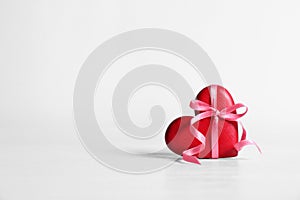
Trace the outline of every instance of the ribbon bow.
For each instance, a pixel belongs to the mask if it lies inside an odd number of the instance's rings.
[[[192,100],[190,103],[190,107],[196,111],[200,111],[201,113],[192,118],[190,122],[190,130],[194,137],[198,139],[201,143],[200,145],[184,151],[183,154],[183,160],[194,163],[201,164],[195,155],[197,155],[205,149],[206,137],[199,131],[197,129],[194,124],[201,120],[206,118],[213,117],[212,128],[212,158],[219,158],[218,147],[218,141],[219,137],[218,132],[218,120],[219,118],[230,121],[237,121],[241,126],[243,131],[240,141],[233,146],[239,152],[244,146],[251,145],[255,145],[261,154],[261,151],[257,144],[254,141],[246,139],[246,131],[242,124],[237,120],[246,114],[248,110],[246,106],[240,103],[230,106],[225,108],[220,111],[217,109],[202,101],[198,100]],[[239,114],[233,113],[235,111],[241,108],[245,108],[245,111]]]

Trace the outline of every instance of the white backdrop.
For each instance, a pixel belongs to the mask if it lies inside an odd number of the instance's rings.
[[[155,1],[116,1],[33,1],[2,1],[0,3],[0,93],[0,199],[74,199],[125,198],[138,199],[142,197],[147,199],[162,198],[180,199],[190,195],[197,198],[216,199],[223,197],[241,199],[250,190],[249,199],[258,197],[300,199],[299,187],[300,181],[299,165],[299,145],[298,117],[300,96],[297,88],[300,83],[299,76],[300,16],[300,3],[296,1],[183,1],[176,0]],[[72,98],[75,81],[81,65],[90,53],[104,41],[122,32],[145,27],[167,29],[182,33],[198,43],[208,54],[215,64],[221,76],[224,86],[230,90],[236,101],[245,103],[250,109],[243,121],[252,139],[259,143],[264,153],[259,156],[253,148],[246,148],[241,154],[241,159],[232,160],[204,161],[201,167],[188,164],[176,163],[171,167],[156,173],[136,176],[115,172],[101,165],[90,156],[81,145],[76,133],[73,121]]]

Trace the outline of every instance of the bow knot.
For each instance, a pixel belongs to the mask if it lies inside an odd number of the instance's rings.
[[[221,117],[221,112],[223,111],[220,111],[216,109],[215,111],[214,109],[214,113],[213,116],[216,117]],[[222,113],[222,114],[223,114],[224,113]]]

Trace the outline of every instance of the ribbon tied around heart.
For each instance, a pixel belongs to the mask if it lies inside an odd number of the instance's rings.
[[[258,150],[261,154],[261,150],[259,147],[254,141],[246,139],[246,131],[244,127],[238,119],[242,117],[247,113],[248,109],[244,104],[238,103],[231,106],[225,108],[219,111],[219,110],[202,101],[198,100],[193,100],[190,102],[190,106],[193,110],[201,112],[191,119],[190,124],[190,130],[194,137],[198,139],[201,143],[200,145],[191,148],[184,151],[182,155],[184,161],[200,164],[199,159],[198,161],[197,155],[202,152],[205,148],[206,138],[194,125],[201,120],[207,118],[212,117],[212,129],[211,133],[212,147],[212,158],[219,158],[218,147],[218,141],[219,137],[218,130],[218,120],[221,119],[229,121],[237,121],[242,128],[242,135],[240,141],[233,146],[238,152],[245,146],[250,145],[254,145]],[[242,113],[238,114],[233,112],[242,108],[246,109]]]

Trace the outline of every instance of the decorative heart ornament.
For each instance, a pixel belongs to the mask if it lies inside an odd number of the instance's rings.
[[[185,116],[175,119],[169,126],[166,131],[165,140],[167,145],[170,150],[177,154],[182,155],[185,161],[196,163],[200,163],[197,158],[214,158],[235,157],[242,148],[247,145],[255,145],[258,149],[261,152],[257,144],[253,141],[246,139],[246,132],[242,124],[237,120],[247,113],[247,107],[240,103],[235,104],[231,95],[224,87],[217,85],[210,85],[200,91],[195,100],[190,101],[190,107],[195,110],[195,116]],[[243,132],[240,141],[239,138],[238,125],[242,127]],[[242,113],[237,114],[237,109],[244,109]]]

